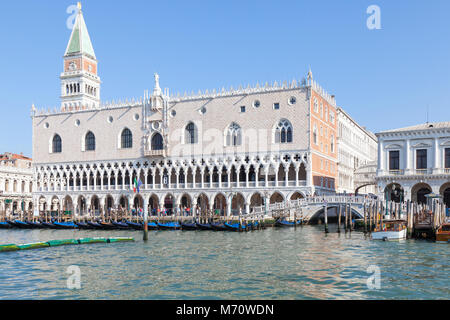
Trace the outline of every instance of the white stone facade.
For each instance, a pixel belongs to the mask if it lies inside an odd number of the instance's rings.
[[[9,153],[6,153],[0,156],[0,212],[4,214],[9,214],[15,212],[22,212],[32,210],[33,174],[31,162],[32,160],[23,156]]]
[[[337,109],[339,127],[338,142],[339,157],[338,170],[339,180],[338,193],[349,193],[351,194],[356,192],[364,194],[371,193],[376,194],[376,187],[373,183],[375,182],[374,177],[376,172],[377,150],[377,138],[373,133],[362,127],[341,108]]]
[[[403,200],[409,200],[423,202],[423,195],[431,192],[442,195],[448,206],[450,206],[450,122],[442,122],[440,123],[429,123],[400,129],[385,131],[377,134],[379,141],[377,179],[380,195],[390,198],[398,198],[390,194],[393,185],[398,190],[404,190],[401,194]]]

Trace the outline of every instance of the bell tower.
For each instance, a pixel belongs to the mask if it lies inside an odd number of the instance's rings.
[[[98,64],[88,31],[86,26],[81,8],[81,3],[78,3],[78,11],[70,38],[63,59],[64,62],[63,67],[64,69],[60,76],[61,82],[61,110],[66,111],[91,109],[99,107],[100,101],[100,85],[101,83],[97,68]]]

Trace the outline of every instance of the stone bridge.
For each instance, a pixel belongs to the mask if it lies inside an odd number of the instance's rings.
[[[353,218],[363,218],[364,214],[364,204],[371,200],[364,196],[321,196],[319,197],[310,197],[267,205],[267,206],[254,207],[252,211],[247,217],[258,216],[275,217],[280,215],[289,216],[292,220],[295,216],[299,218],[302,217],[305,223],[316,221],[324,216],[324,209],[327,205],[327,214],[329,218],[336,218],[338,215],[340,206],[344,209],[345,205],[350,206]],[[342,212],[342,216],[344,215],[344,211]]]

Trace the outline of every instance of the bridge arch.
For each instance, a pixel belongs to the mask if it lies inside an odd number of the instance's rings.
[[[308,223],[311,224],[320,224],[324,223],[324,218],[325,216],[324,211],[325,211],[323,206],[318,206],[311,216]],[[335,223],[338,221],[339,209],[339,205],[332,205],[327,208],[328,223]],[[361,219],[365,217],[353,207],[351,207],[351,219]],[[341,223],[344,223],[345,215],[344,208],[342,208],[341,219]]]

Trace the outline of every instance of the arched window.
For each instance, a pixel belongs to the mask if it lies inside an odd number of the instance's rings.
[[[226,145],[229,146],[236,146],[241,145],[242,142],[241,127],[237,124],[233,122],[228,128],[226,134]]]
[[[332,153],[336,152],[333,150],[335,150],[334,146],[334,142],[335,138],[334,140],[334,135],[331,135],[331,153]]]
[[[121,148],[132,148],[132,141],[133,143],[132,135],[131,131],[127,128],[126,128],[122,131],[121,138]]]
[[[185,143],[188,144],[193,144],[198,143],[198,132],[196,127],[194,123],[191,122],[186,126],[185,131]]]
[[[154,150],[163,150],[164,145],[163,144],[163,139],[160,133],[155,133],[152,138],[151,141],[151,149]]]
[[[314,144],[318,145],[316,144],[318,144],[317,133],[317,127],[314,123],[313,134],[313,140]]]
[[[278,124],[275,130],[275,143],[291,143],[293,139],[293,131],[291,123],[287,120],[283,119]]]
[[[95,144],[95,135],[90,131],[86,134],[85,141],[85,150],[88,151],[94,151],[96,147]]]
[[[52,152],[55,153],[61,153],[62,151],[62,142],[61,137],[57,134],[53,137],[52,144]]]

